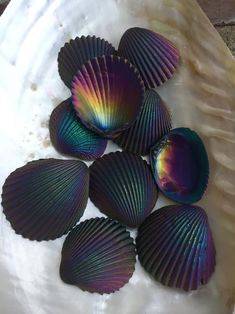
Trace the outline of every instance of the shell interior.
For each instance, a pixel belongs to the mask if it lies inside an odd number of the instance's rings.
[[[178,128],[172,130],[159,142],[151,149],[150,156],[150,160],[155,179],[158,186],[164,195],[171,199],[180,203],[189,204],[199,201],[202,197],[207,187],[209,174],[209,163],[207,153],[203,143],[197,133],[187,128]]]

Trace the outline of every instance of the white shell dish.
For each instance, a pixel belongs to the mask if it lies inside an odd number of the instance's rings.
[[[174,77],[156,90],[172,110],[173,127],[188,127],[199,133],[205,144],[209,156],[211,168],[210,181],[204,199],[197,204],[206,209],[214,238],[217,254],[217,267],[208,285],[192,293],[186,293],[164,287],[150,278],[137,261],[135,272],[129,283],[118,292],[108,296],[91,295],[74,287],[66,285],[60,280],[59,273],[60,254],[64,238],[49,242],[35,243],[16,235],[0,209],[0,314],[7,314],[131,314],[232,314],[235,300],[235,167],[235,61],[219,35],[194,0],[104,0],[100,1],[88,0],[12,0],[0,19],[0,132],[1,154],[0,181],[1,186],[9,173],[32,159],[47,158],[62,158],[50,144],[48,125],[49,115],[55,106],[70,96],[69,91],[60,78],[57,68],[57,57],[59,49],[72,38],[83,35],[94,35],[106,39],[117,48],[121,36],[127,28],[137,26],[151,29],[170,39],[180,50],[181,60]],[[90,202],[82,220],[102,215]],[[157,207],[170,204],[163,196],[157,203]],[[113,144],[107,151],[117,150],[117,146]]]

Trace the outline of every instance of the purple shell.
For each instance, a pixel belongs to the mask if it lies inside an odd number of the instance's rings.
[[[74,76],[84,63],[91,59],[96,57],[100,57],[104,55],[110,55],[115,53],[115,48],[109,43],[105,40],[98,37],[92,36],[81,36],[70,40],[70,42],[65,44],[61,49],[58,55],[58,67],[59,73],[61,78],[68,87],[71,88],[71,83]]]
[[[104,152],[107,144],[107,140],[101,137],[88,129],[82,124],[77,116],[75,111],[72,106],[71,99],[69,98],[56,107],[53,111],[50,118],[49,124],[50,136],[52,143],[57,150],[62,153],[66,154],[85,160],[93,160],[101,156]]]
[[[77,286],[85,291],[94,292],[101,294],[108,293],[112,293],[118,290],[128,282],[134,271],[136,259],[135,247],[132,239],[124,226],[107,218],[92,218],[81,223],[71,231],[65,240],[62,251],[62,258],[60,268],[60,275],[62,280],[66,283]]]
[[[182,289],[188,291],[197,289],[202,284],[206,284],[209,280],[215,268],[215,249],[211,232],[208,222],[207,216],[204,210],[198,206],[186,205],[172,205],[161,208],[150,215],[139,228],[136,242],[138,255],[140,262],[146,271],[150,273],[156,280],[167,286]]]
[[[145,94],[145,98],[143,108],[140,115],[134,124],[130,128],[123,132],[113,141],[119,145],[119,146],[128,151],[136,154],[145,155],[149,154],[151,147],[167,133],[171,130],[171,117],[167,108],[164,102],[155,90],[147,90]]]
[[[2,200],[3,211],[16,233],[32,240],[49,240],[57,238],[68,232],[79,220],[83,214],[88,200],[89,176],[89,171],[86,165],[80,161],[71,160],[43,159],[30,162],[10,174],[3,185]]]
[[[180,203],[189,204],[199,201],[202,197],[207,187],[209,172],[209,164],[207,154],[203,143],[197,133],[187,128],[177,128],[172,130],[159,142],[151,149],[150,156],[150,160],[156,183],[163,194],[169,198]]]
[[[131,126],[135,121],[140,113],[143,104],[144,96],[144,85],[135,67],[131,65],[128,61],[116,56],[106,56],[93,59],[84,65],[74,78],[72,85],[72,101],[77,114],[85,126],[105,137],[110,138],[114,137],[123,130]]]
[[[118,49],[118,54],[123,57],[128,59],[133,64],[137,67],[144,82],[146,87],[148,89],[157,87],[172,77],[179,62],[179,52],[175,45],[163,36],[150,30],[138,27],[134,27],[127,30],[123,35],[120,41]]]
[[[127,152],[116,152],[105,155],[94,162],[90,168],[90,188],[89,195],[91,200],[100,210],[102,212],[111,218],[115,219],[130,227],[138,227],[151,212],[157,200],[158,192],[149,165],[140,157]]]

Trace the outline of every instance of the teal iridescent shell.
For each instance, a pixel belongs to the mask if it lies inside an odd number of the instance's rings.
[[[197,133],[187,128],[177,128],[172,130],[159,142],[151,149],[150,156],[150,161],[155,180],[159,188],[163,194],[171,199],[180,203],[189,204],[199,201],[202,197],[207,187],[209,174],[209,163],[205,147],[201,139]]]
[[[96,57],[100,57],[104,55],[110,55],[115,53],[115,48],[109,43],[105,40],[98,37],[92,36],[81,36],[70,40],[70,42],[65,44],[61,49],[58,55],[58,67],[59,73],[61,78],[68,87],[71,88],[71,83],[74,76],[84,63],[91,59]]]
[[[101,294],[108,293],[112,293],[118,290],[128,282],[134,271],[136,259],[135,247],[129,232],[126,231],[125,227],[118,223],[107,218],[93,218],[80,223],[71,231],[65,240],[62,251],[62,256],[60,268],[60,275],[62,280],[67,283],[78,287],[85,291],[94,292]]]
[[[27,163],[25,166],[17,169],[8,176],[3,186],[2,197],[2,201],[3,211],[7,219],[11,224],[16,233],[32,240],[50,240],[61,236],[66,233],[77,223],[84,212],[88,199],[89,177],[89,172],[88,168],[83,162],[74,160],[41,159]]]
[[[80,159],[87,160],[93,160],[101,156],[104,152],[107,144],[107,140],[101,137],[88,129],[82,124],[77,116],[75,111],[72,105],[70,98],[63,102],[58,106],[54,109],[51,115],[49,123],[49,128],[51,141],[54,146],[59,152],[76,157]]]
[[[102,136],[109,138],[115,137],[119,133],[132,125],[135,121],[140,113],[143,104],[144,96],[144,85],[135,67],[125,60],[116,56],[103,56],[105,57],[96,58],[83,65],[79,72],[74,77],[72,85],[72,101],[77,114],[84,125]]]
[[[123,35],[120,41],[118,49],[118,54],[123,57],[128,59],[133,64],[137,67],[147,89],[154,88],[160,85],[172,77],[179,62],[179,52],[175,45],[163,36],[150,30],[138,27],[134,27],[127,30]]]
[[[140,157],[127,152],[116,152],[105,155],[94,162],[90,168],[90,186],[89,195],[91,200],[100,210],[102,212],[111,218],[115,219],[130,227],[136,227],[141,224],[144,220],[151,212],[157,200],[158,192],[149,165]]]
[[[138,235],[136,240],[137,252],[139,260],[143,267],[148,272],[158,281],[167,286],[182,289],[188,291],[197,289],[202,284],[206,284],[209,280],[215,268],[215,249],[211,231],[209,225],[207,216],[204,210],[198,206],[186,205],[173,205],[161,208],[150,215],[138,229]]]
[[[149,154],[150,148],[166,134],[170,131],[171,127],[171,117],[169,112],[164,102],[155,90],[147,90],[145,94],[145,98],[143,108],[140,115],[134,124],[129,128],[123,132],[117,137],[114,140],[118,145],[127,151],[131,152],[136,154],[145,155]]]

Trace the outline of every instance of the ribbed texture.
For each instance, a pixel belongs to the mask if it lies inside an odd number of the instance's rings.
[[[165,196],[175,201],[186,204],[190,204],[199,201],[202,197],[207,187],[209,174],[209,163],[207,153],[203,143],[197,133],[187,128],[178,128],[172,130],[158,143],[151,149],[150,156],[150,161],[156,182],[159,188]]]
[[[136,68],[131,65],[128,61],[116,56],[107,56],[94,59],[85,64],[74,78],[72,85],[72,101],[75,109],[82,122],[88,127],[105,137],[112,138],[121,131],[128,128],[137,118],[140,113],[143,104],[144,96],[144,86]]]
[[[3,186],[2,199],[3,210],[6,216],[16,233],[32,240],[48,240],[57,238],[68,232],[78,221],[83,214],[88,200],[89,176],[89,172],[87,167],[82,161],[49,159],[44,159],[30,162],[22,167],[17,169],[8,176]]]
[[[143,108],[139,117],[136,121],[130,128],[123,132],[114,140],[119,146],[128,151],[137,154],[141,155],[145,155],[149,154],[151,147],[160,139],[167,133],[171,130],[171,117],[165,104],[158,94],[153,90],[147,90],[145,94],[145,98]]]
[[[204,210],[197,206],[180,206],[175,205],[164,207],[156,211],[149,216],[140,227],[138,231],[138,235],[136,241],[138,257],[143,267],[158,281],[167,286],[183,289],[188,291],[197,289],[201,284],[206,284],[209,280],[215,268],[215,250],[211,232],[206,214]]]
[[[150,168],[146,162],[139,157],[126,152],[117,152],[106,155],[95,161],[90,168],[90,189],[89,193],[91,201],[104,213],[110,217],[117,220],[130,227],[138,227],[150,213],[155,205],[158,196],[157,187],[155,184]]]
[[[52,143],[57,150],[62,153],[66,154],[85,160],[93,160],[101,156],[104,152],[107,144],[107,140],[101,137],[88,129],[82,124],[77,116],[75,111],[72,105],[70,98],[63,102],[53,110],[50,119],[49,124],[50,136]]]
[[[174,73],[179,62],[179,52],[172,42],[159,34],[144,28],[135,27],[127,30],[123,35],[120,41],[118,49],[118,54],[123,57],[127,58],[133,64],[137,67],[145,84],[146,88],[155,88],[171,78]]]
[[[77,37],[64,45],[61,49],[58,55],[58,67],[59,73],[61,78],[68,87],[71,88],[71,83],[74,76],[84,63],[91,59],[96,57],[100,57],[104,55],[110,55],[115,53],[115,48],[109,43],[105,40],[94,36],[82,36],[81,38]]]
[[[91,292],[96,292],[100,294],[107,293],[112,293],[118,290],[128,282],[134,271],[136,259],[135,247],[129,233],[121,224],[106,218],[94,218],[80,223],[77,227],[72,230],[65,240],[62,251],[62,258],[60,268],[60,274],[63,281],[69,284],[75,285],[83,290]]]

